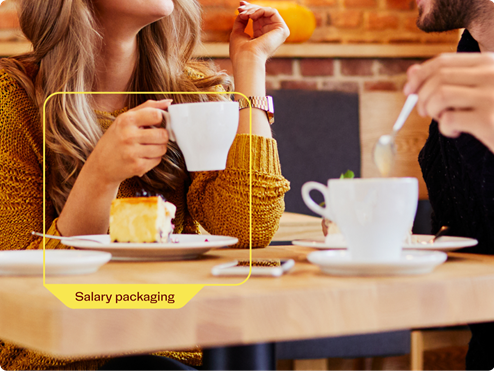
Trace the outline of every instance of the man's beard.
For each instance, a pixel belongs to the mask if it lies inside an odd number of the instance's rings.
[[[417,26],[422,30],[426,32],[441,32],[455,29],[468,27],[472,19],[475,18],[478,8],[474,1],[470,0],[432,0],[431,9],[429,13],[422,19],[423,8],[419,6],[419,17],[417,21]]]

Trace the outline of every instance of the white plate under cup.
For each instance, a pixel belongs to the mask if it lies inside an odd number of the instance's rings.
[[[188,171],[203,171],[224,170],[226,166],[227,156],[236,134],[239,120],[239,107],[238,102],[220,101],[222,102],[205,102],[178,104],[171,105],[164,113],[166,124],[170,139],[178,144],[184,156],[186,165]]]
[[[311,210],[336,223],[348,244],[348,250],[353,260],[363,262],[382,262],[399,260],[402,248],[403,239],[412,223],[416,212],[418,200],[418,182],[416,178],[370,178],[364,179],[358,178],[356,179],[330,179],[327,186],[316,182],[306,182],[302,188],[302,196],[306,204]],[[323,194],[325,201],[325,208],[314,202],[310,196],[311,190],[318,190]]]

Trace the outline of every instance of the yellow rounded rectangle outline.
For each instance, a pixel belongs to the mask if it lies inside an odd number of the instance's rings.
[[[203,287],[212,286],[239,286],[245,283],[250,278],[252,270],[252,110],[251,101],[244,94],[236,92],[105,92],[56,92],[46,98],[43,107],[43,205],[43,286],[67,306],[73,309],[178,309],[186,305]],[[46,277],[45,252],[46,238],[45,234],[46,228],[46,104],[54,95],[104,95],[122,94],[161,94],[165,95],[206,94],[239,95],[245,98],[249,105],[249,132],[250,136],[249,145],[249,265],[249,274],[242,282],[234,284],[46,284]]]

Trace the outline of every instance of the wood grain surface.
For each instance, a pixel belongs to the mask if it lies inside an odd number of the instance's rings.
[[[163,349],[183,349],[194,345],[215,346],[364,333],[411,328],[419,328],[494,320],[494,257],[451,253],[448,261],[429,274],[418,276],[384,277],[336,277],[323,274],[318,267],[307,262],[306,257],[312,249],[292,246],[278,246],[253,251],[254,258],[293,258],[296,262],[295,267],[285,276],[278,278],[251,277],[245,284],[237,287],[206,287],[183,308],[178,310],[73,310],[66,307],[44,288],[40,277],[0,277],[0,338],[28,347],[61,356],[91,356],[136,351],[148,352]],[[208,252],[203,258],[192,261],[135,263],[110,262],[93,275],[46,278],[48,283],[237,283],[242,279],[213,277],[210,272],[214,265],[240,258],[247,258],[248,250],[221,249]]]
[[[361,171],[362,177],[379,177],[380,174],[373,160],[373,150],[376,142],[381,135],[391,133],[393,124],[398,117],[406,99],[405,95],[400,92],[367,92],[360,95],[360,127],[361,149]],[[397,154],[395,164],[391,176],[402,177],[416,177],[419,181],[419,199],[428,199],[427,190],[418,161],[418,155],[428,136],[428,129],[431,119],[420,117],[415,109],[414,109],[396,138],[396,144]]]
[[[295,239],[323,239],[324,237],[321,223],[323,218],[294,213],[286,212],[281,217],[279,229],[275,235],[272,241],[291,241]]]

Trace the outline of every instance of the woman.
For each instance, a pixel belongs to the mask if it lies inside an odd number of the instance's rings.
[[[228,84],[226,77],[191,59],[192,52],[199,40],[201,17],[196,0],[59,0],[41,1],[19,0],[20,25],[27,38],[33,43],[33,52],[3,60],[0,65],[0,148],[0,184],[2,196],[0,230],[4,249],[40,249],[41,239],[30,236],[30,232],[42,230],[42,128],[40,119],[44,102],[53,92],[128,91],[170,91],[213,92]],[[180,150],[169,138],[166,130],[156,126],[162,110],[175,103],[226,99],[226,95],[174,95],[169,97],[158,94],[145,95],[58,95],[50,99],[46,106],[47,172],[47,233],[67,236],[106,233],[108,229],[110,203],[116,197],[132,197],[141,189],[162,194],[177,206],[175,233],[198,233],[199,223],[212,234],[232,235],[239,238],[239,247],[248,247],[249,131],[249,111],[241,110],[237,136],[230,150],[226,170],[217,172],[187,173]],[[241,2],[231,37],[230,52],[237,91],[249,96],[265,96],[265,61],[288,36],[289,31],[277,11]],[[289,184],[281,175],[276,145],[272,138],[266,112],[252,109],[253,179],[253,247],[267,246],[275,231],[284,208],[283,197]],[[0,342],[0,365],[7,369],[80,368],[99,367],[104,361],[84,361],[56,360]],[[200,353],[172,353],[167,354],[193,365],[199,364]],[[254,39],[243,32],[249,18],[254,21]],[[46,248],[63,248],[52,239]]]

